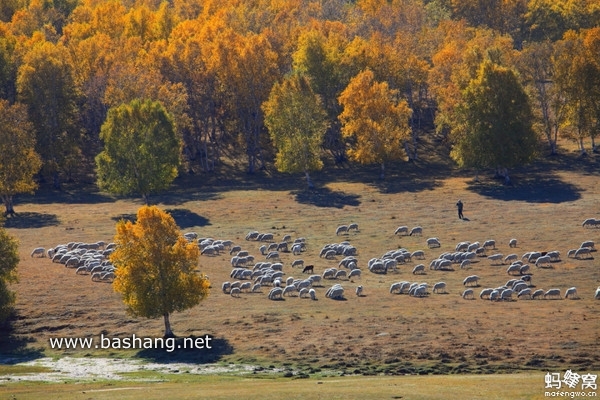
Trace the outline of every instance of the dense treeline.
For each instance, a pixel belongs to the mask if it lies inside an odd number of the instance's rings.
[[[451,153],[459,164],[479,168],[508,168],[531,159],[537,146],[531,146],[531,136],[546,141],[550,154],[555,152],[558,137],[575,139],[584,153],[584,140],[593,140],[600,127],[600,3],[595,0],[233,0],[4,0],[0,5],[0,97],[12,104],[20,103],[35,132],[35,151],[43,161],[38,177],[57,186],[103,151],[100,133],[109,111],[136,100],[159,102],[169,114],[180,137],[181,169],[211,171],[224,156],[244,159],[247,171],[254,172],[273,160],[293,173],[321,168],[313,151],[301,167],[285,158],[299,156],[289,144],[282,154],[285,130],[269,134],[264,112],[277,113],[277,104],[287,108],[286,114],[309,122],[311,115],[292,112],[294,98],[311,100],[306,112],[325,116],[324,132],[314,132],[321,142],[321,155],[337,162],[353,161],[382,164],[400,158],[411,160],[419,159],[419,136],[433,127],[455,144]],[[310,88],[280,104],[285,80],[309,83]],[[515,155],[513,149],[526,149],[528,153]],[[502,153],[487,156],[502,147]],[[278,128],[287,126],[280,119]]]

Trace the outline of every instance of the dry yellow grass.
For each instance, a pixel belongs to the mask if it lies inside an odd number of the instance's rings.
[[[304,373],[400,374],[492,372],[528,369],[595,371],[600,369],[600,302],[593,299],[594,290],[600,285],[600,272],[596,252],[591,260],[568,259],[565,253],[587,239],[600,243],[600,230],[581,227],[584,218],[600,216],[597,160],[566,159],[574,164],[559,170],[552,159],[515,173],[513,187],[504,187],[487,178],[476,184],[469,175],[454,172],[443,165],[427,168],[412,164],[391,172],[386,182],[375,181],[376,172],[339,171],[341,179],[324,173],[313,178],[323,186],[312,192],[297,189],[302,183],[286,177],[227,179],[226,175],[211,178],[210,185],[203,184],[202,177],[185,179],[172,194],[154,198],[162,208],[172,211],[183,231],[196,230],[201,236],[232,240],[261,260],[257,242],[243,240],[248,231],[274,232],[277,241],[286,234],[307,239],[308,249],[301,257],[319,273],[339,262],[318,257],[323,245],[347,240],[358,249],[359,266],[363,269],[362,279],[340,282],[346,290],[345,301],[325,299],[324,290],[335,281],[316,288],[318,301],[293,297],[280,301],[268,301],[267,290],[234,298],[220,291],[221,282],[230,280],[230,254],[200,257],[200,269],[210,277],[213,287],[210,297],[195,308],[172,316],[173,331],[180,336],[212,334],[216,350],[179,353],[142,352],[138,355],[158,360],[245,362],[276,365],[287,364]],[[20,282],[12,287],[17,291],[17,316],[10,331],[0,336],[5,348],[34,358],[41,350],[49,354],[132,355],[123,351],[49,351],[49,337],[156,336],[162,333],[162,320],[131,319],[109,284],[91,282],[89,276],[76,276],[73,270],[45,259],[30,258],[30,251],[37,246],[49,247],[71,241],[111,241],[116,219],[137,212],[139,200],[114,200],[97,193],[44,193],[21,201],[15,208],[22,215],[7,222],[9,232],[21,241]],[[535,288],[567,288],[576,285],[580,300],[490,302],[478,299],[468,301],[461,298],[464,276],[479,274],[481,287],[497,287],[509,280],[505,266],[493,266],[484,258],[467,271],[426,271],[426,275],[412,276],[413,262],[400,266],[398,272],[378,276],[365,269],[368,260],[394,248],[425,249],[427,264],[443,251],[452,251],[459,241],[481,241],[494,238],[499,252],[520,254],[530,250],[560,250],[562,260],[550,268],[532,269]],[[402,280],[424,282],[447,282],[448,293],[420,298],[389,294],[389,284]],[[400,237],[393,234],[398,225],[423,226],[423,237]],[[290,267],[295,255],[282,253],[286,276],[301,277],[301,271]],[[337,225],[358,222],[361,231],[336,237]],[[454,203],[461,198],[468,221],[458,220]],[[429,250],[424,239],[438,236],[443,247]],[[514,237],[520,241],[517,249],[509,249],[508,240]],[[365,297],[354,296],[356,285],[363,285]]]

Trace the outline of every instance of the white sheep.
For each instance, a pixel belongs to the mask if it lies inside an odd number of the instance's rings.
[[[595,218],[589,218],[585,220],[584,221],[582,224],[583,227],[589,226],[593,226],[594,227],[600,224],[600,220],[596,220]]]
[[[358,297],[362,297],[363,295],[363,287],[364,286],[361,285],[357,286],[357,287],[355,292]]]
[[[275,287],[270,290],[268,295],[268,299],[272,300],[281,299],[282,301],[283,297],[282,295],[283,293],[283,289],[279,287]]]
[[[491,261],[501,261],[502,263],[503,256],[504,258],[503,254],[499,253],[496,254],[494,254],[486,257]]]
[[[415,266],[412,271],[413,274],[425,274],[425,265],[423,264],[419,264]]]
[[[335,279],[342,279],[347,277],[347,274],[346,270],[339,270],[335,273],[334,278]]]
[[[338,284],[336,284],[327,290],[325,295],[327,298],[336,299],[341,299],[345,298],[343,296],[344,290],[342,286]]]
[[[408,227],[406,226],[400,226],[395,230],[394,235],[402,233],[402,234],[407,235],[408,233]]]
[[[337,227],[336,232],[336,236],[338,236],[343,233],[347,233],[348,231],[348,226],[346,225],[341,225]]]
[[[520,274],[521,268],[522,266],[519,264],[511,264],[507,269],[506,271],[508,275],[515,275],[515,273]]]
[[[304,260],[300,259],[297,259],[292,262],[292,267],[302,266],[303,268],[304,264]]]
[[[531,299],[532,291],[530,288],[526,288],[521,290],[518,292],[517,298],[526,297],[530,299]]]
[[[252,282],[245,282],[241,284],[239,289],[241,290],[239,291],[250,291],[252,287]]]
[[[36,255],[40,257],[41,258],[45,257],[45,248],[43,247],[38,247],[32,250],[31,257],[33,257]]]
[[[509,247],[512,248],[516,248],[517,246],[517,239],[513,238],[509,240]]]
[[[260,292],[261,288],[261,284],[260,283],[256,283],[252,286],[251,291],[251,293],[255,293]]]
[[[396,282],[391,285],[389,291],[392,294],[397,293],[397,294],[401,293],[401,289],[404,283],[405,282]]]
[[[508,254],[504,259],[504,263],[511,263],[518,260],[518,255],[516,254]]]
[[[543,297],[544,293],[545,293],[543,289],[537,289],[539,290],[535,290],[531,295],[531,299],[534,299]]]
[[[587,247],[591,249],[592,251],[594,248],[594,241],[588,240],[586,241],[584,241],[580,246],[580,248],[584,248]]]
[[[587,256],[591,257],[591,248],[589,247],[582,247],[578,249],[577,249],[574,254],[574,258],[579,259],[580,259],[582,255],[589,255]]]
[[[348,225],[348,227],[347,231],[353,230],[358,232],[359,231],[359,227],[357,223],[352,223]]]
[[[600,300],[600,285],[596,290],[595,292],[594,299],[599,300]]]
[[[446,293],[446,283],[444,282],[439,282],[435,284],[434,285],[432,291],[434,293],[440,293],[441,290],[443,292],[441,293]]]
[[[230,295],[233,297],[240,297],[241,289],[239,287],[235,287],[230,290]]]
[[[309,289],[307,288],[301,288],[299,291],[299,298],[303,298],[307,296],[309,292]]]
[[[543,256],[542,256],[536,259],[535,264],[536,267],[549,266],[550,266],[551,261],[551,257],[547,255]]]
[[[297,291],[297,290],[296,286],[292,284],[292,285],[287,286],[284,288],[282,293],[282,297],[286,295],[287,294],[291,294]]]
[[[413,251],[410,255],[410,258],[421,259],[425,259],[425,254],[423,250],[415,250],[417,251]]]
[[[480,299],[489,298],[491,294],[494,290],[493,288],[485,288],[481,290],[480,295],[479,294]]]
[[[496,249],[495,244],[496,244],[495,240],[491,239],[484,241],[483,246],[481,247],[485,248],[489,248]]]
[[[504,289],[500,294],[500,299],[503,300],[512,300],[513,289]]]
[[[480,278],[476,275],[470,275],[472,276],[467,276],[463,281],[463,285],[465,286],[469,286],[474,284],[477,285]]]
[[[348,275],[348,279],[354,278],[355,277],[360,278],[361,276],[361,270],[359,269],[352,269]]]
[[[316,292],[315,290],[311,288],[309,291],[309,295],[311,298],[311,300],[317,300],[316,297]]]
[[[558,299],[562,299],[560,292],[560,289],[550,289],[544,293],[543,297],[544,299],[554,297],[554,298],[558,297]]]
[[[417,235],[421,236],[422,234],[422,228],[423,227],[417,226],[413,228],[412,228],[409,234],[409,236]]]
[[[578,299],[576,287],[572,287],[567,289],[566,289],[564,297],[566,299],[570,297],[572,299]]]
[[[429,248],[434,248],[441,247],[441,243],[440,243],[439,239],[434,237],[435,238],[428,238],[426,242]]]
[[[473,289],[467,289],[463,291],[462,296],[463,299],[474,299],[474,293]]]

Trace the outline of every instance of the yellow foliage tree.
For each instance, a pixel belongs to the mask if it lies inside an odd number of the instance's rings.
[[[380,179],[385,179],[385,162],[401,159],[404,155],[402,147],[402,142],[410,137],[410,130],[409,119],[412,112],[405,100],[397,100],[397,90],[390,90],[386,82],[375,82],[372,70],[365,70],[352,79],[347,87],[340,96],[339,100],[344,109],[340,116],[343,136],[351,141],[351,146],[348,152],[349,158],[364,164],[379,163],[381,167]]]
[[[172,216],[155,206],[144,206],[138,210],[136,223],[122,220],[116,225],[117,233],[115,237],[116,249],[110,258],[116,268],[113,289],[122,295],[128,311],[131,315],[149,318],[163,317],[165,325],[165,337],[173,337],[169,319],[171,313],[188,309],[200,303],[209,293],[209,282],[207,277],[197,271],[199,252],[198,245],[187,241],[182,235]]]

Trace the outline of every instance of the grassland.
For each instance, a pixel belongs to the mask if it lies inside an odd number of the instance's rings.
[[[49,348],[50,337],[160,336],[163,321],[131,318],[109,284],[94,282],[61,265],[30,257],[31,248],[75,241],[111,241],[116,220],[134,215],[142,203],[135,199],[114,199],[90,187],[56,192],[44,188],[34,196],[19,198],[15,208],[19,215],[6,221],[9,232],[20,240],[21,259],[15,317],[0,335],[0,353],[21,359],[70,355],[80,356],[137,357],[157,362],[238,363],[287,368],[296,376],[310,376],[309,380],[277,381],[248,379],[248,399],[264,385],[285,393],[298,393],[304,382],[310,382],[314,397],[337,398],[323,390],[337,385],[332,376],[353,375],[355,379],[340,381],[349,393],[385,391],[387,398],[435,398],[436,376],[418,378],[412,375],[441,374],[457,388],[458,395],[473,391],[484,398],[483,385],[471,375],[522,372],[511,379],[527,379],[519,395],[497,398],[532,398],[543,393],[543,373],[571,369],[584,372],[600,371],[600,303],[592,298],[600,282],[600,271],[596,254],[589,261],[566,258],[567,251],[587,239],[600,243],[600,229],[583,228],[580,223],[587,217],[600,218],[599,162],[592,156],[582,159],[568,153],[513,172],[514,186],[506,187],[484,174],[476,183],[471,173],[457,171],[438,159],[390,167],[386,181],[378,181],[376,169],[335,168],[313,177],[319,188],[307,192],[299,179],[266,172],[253,176],[234,175],[225,169],[212,176],[190,176],[180,179],[172,192],[152,199],[161,207],[170,211],[183,231],[197,231],[201,236],[232,240],[259,258],[258,243],[243,240],[248,231],[274,232],[277,241],[287,234],[307,239],[308,247],[301,257],[319,273],[339,262],[318,257],[323,245],[347,240],[357,248],[363,278],[341,282],[346,290],[346,300],[336,301],[323,297],[329,282],[317,288],[317,301],[292,297],[277,302],[266,299],[267,290],[234,298],[220,291],[220,284],[230,276],[229,254],[200,258],[200,269],[210,277],[213,288],[209,297],[196,308],[172,315],[172,327],[179,337],[213,335],[214,345],[210,351],[55,350]],[[399,271],[380,276],[366,271],[366,261],[394,248],[425,249],[426,265],[441,252],[452,251],[459,241],[481,241],[492,238],[497,241],[497,252],[522,254],[531,250],[560,250],[563,259],[549,268],[533,269],[533,285],[538,289],[577,287],[580,299],[496,302],[461,299],[463,277],[477,273],[482,287],[502,286],[509,278],[504,269],[483,259],[467,271],[429,271],[418,278],[410,273],[415,262],[400,266]],[[390,283],[403,280],[433,283],[446,281],[449,293],[419,298],[389,294]],[[423,237],[394,237],[396,226],[423,226]],[[337,225],[358,222],[361,231],[343,236],[334,235]],[[286,276],[302,276],[301,271],[290,268],[294,255],[282,254]],[[25,398],[37,388],[13,383],[7,389],[20,391],[17,398]],[[412,386],[432,387],[430,394],[408,395],[405,389]],[[457,199],[464,201],[466,221],[457,219],[455,205]],[[427,250],[425,238],[439,237],[442,248]],[[159,391],[177,382],[168,381],[158,384],[143,384]],[[119,398],[138,398],[135,390],[119,391]],[[208,382],[193,381],[189,386],[209,390]],[[353,293],[357,285],[363,285],[365,297],[356,297]],[[519,240],[518,249],[509,249],[508,240],[513,237]],[[317,384],[314,377],[332,380],[330,386]],[[241,379],[235,378],[231,388],[242,387]],[[394,384],[404,388],[398,394],[390,389]],[[511,385],[500,382],[497,387],[508,391]],[[211,384],[222,386],[221,378],[215,377]],[[535,380],[535,389],[524,389]],[[99,391],[92,398],[103,398]]]

